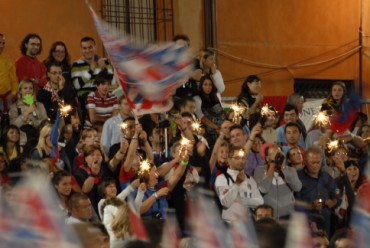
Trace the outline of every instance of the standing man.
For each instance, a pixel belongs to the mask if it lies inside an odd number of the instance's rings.
[[[306,166],[302,170],[298,171],[298,176],[302,183],[302,188],[298,194],[297,193],[297,198],[306,202],[312,204],[313,211],[319,214],[324,218],[325,222],[325,230],[329,236],[331,233],[331,213],[337,202],[336,195],[336,184],[334,180],[328,173],[321,170],[322,160],[322,153],[320,149],[316,147],[310,147],[306,152]]]
[[[9,59],[3,56],[2,54],[5,47],[5,39],[4,35],[0,33],[0,111],[3,113],[8,113],[9,106],[15,98],[17,93],[18,83],[14,63]]]
[[[261,152],[264,156],[266,163],[266,167],[256,167],[254,173],[254,177],[258,185],[259,190],[263,194],[264,202],[272,206],[274,210],[274,216],[279,219],[288,219],[294,211],[294,206],[295,202],[294,193],[301,191],[302,184],[298,177],[296,170],[285,165],[285,158],[281,150],[276,144],[271,143],[267,143],[261,148]]]
[[[111,146],[115,144],[120,143],[122,138],[123,138],[123,133],[120,126],[127,117],[133,117],[132,112],[130,107],[124,94],[118,99],[119,105],[119,114],[110,118],[104,123],[101,138],[101,142],[103,146],[103,148],[106,154],[109,154],[109,150]]]
[[[37,100],[44,104],[48,117],[53,123],[57,116],[57,112],[59,107],[59,103],[63,100],[65,104],[69,104],[76,111],[77,104],[75,95],[72,89],[68,89],[65,83],[65,79],[62,74],[62,67],[60,64],[52,63],[48,67],[48,72],[47,74],[49,79],[50,79],[43,89],[40,89],[37,95]],[[68,115],[68,119],[67,123],[71,123]]]
[[[217,194],[223,207],[222,214],[222,219],[227,222],[232,222],[242,217],[247,212],[248,208],[253,209],[264,202],[256,183],[253,178],[247,176],[244,172],[244,166],[246,158],[246,154],[244,151],[243,147],[235,147],[230,148],[228,159],[229,167],[226,173],[220,175],[216,178],[215,187]]]
[[[23,40],[20,46],[21,51],[22,55],[16,62],[16,70],[17,76],[19,81],[26,79],[30,79],[34,84],[35,92],[37,93],[39,89],[43,87],[47,82],[47,78],[46,76],[47,70],[44,64],[37,59],[37,55],[41,54],[42,48],[42,39],[38,34],[32,33],[26,36]]]
[[[108,59],[104,58],[100,58],[96,53],[96,44],[94,39],[90,37],[86,36],[81,39],[80,43],[82,55],[80,59],[76,61],[72,64],[71,75],[74,88],[75,88],[82,113],[81,114],[83,118],[87,116],[86,103],[87,95],[92,92],[96,89],[94,82],[96,77],[101,71],[105,69],[109,74],[113,75],[113,68]]]

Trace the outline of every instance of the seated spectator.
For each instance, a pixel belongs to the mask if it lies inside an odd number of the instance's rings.
[[[3,133],[1,137],[1,141],[0,152],[2,152],[4,156],[4,158],[7,162],[8,164],[15,158],[19,156],[23,153],[23,148],[20,144],[20,131],[18,127],[14,125],[9,125],[4,128]]]
[[[83,193],[74,193],[69,197],[68,202],[68,209],[71,215],[66,220],[66,224],[72,225],[79,224],[86,224],[90,222],[93,216],[93,208],[88,196]]]
[[[88,95],[86,103],[86,108],[88,112],[88,119],[86,119],[85,126],[90,127],[94,124],[98,122],[103,122],[103,123],[111,117],[116,116],[119,112],[117,97],[109,92],[112,78],[106,71],[101,71],[97,76],[95,82],[97,89],[95,92],[92,92]]]
[[[222,123],[225,115],[221,102],[217,95],[217,89],[214,84],[211,77],[202,77],[200,81],[199,92],[198,96],[193,97],[196,103],[196,115],[205,126],[206,128],[206,137],[212,148],[214,143],[217,138],[217,131],[219,131],[221,123]]]
[[[66,85],[68,88],[72,87],[71,75],[71,71],[70,56],[67,48],[64,42],[60,41],[55,41],[51,46],[48,56],[44,61],[46,68],[49,68],[51,64],[55,64],[56,63],[61,65],[62,67],[62,75],[65,79]]]
[[[247,112],[245,116],[247,120],[251,114],[260,112],[262,105],[263,96],[261,93],[261,80],[258,76],[254,75],[249,75],[245,80],[242,86],[240,94],[239,94],[237,102],[246,108],[247,108]]]
[[[299,147],[291,147],[287,152],[286,157],[287,155],[287,165],[297,170],[297,171],[302,169],[304,166],[304,162],[302,153]]]
[[[222,219],[227,222],[232,222],[243,216],[247,210],[256,208],[258,205],[263,204],[263,199],[253,178],[245,175],[244,170],[244,166],[246,155],[242,147],[232,147],[229,152],[228,157],[228,161],[230,166],[226,173],[220,175],[216,178],[215,187],[218,196],[223,207],[222,215]]]
[[[329,246],[329,241],[327,235],[324,231],[320,230],[322,231],[316,231],[312,233],[313,243],[313,248],[328,248]]]
[[[356,241],[353,239],[354,235],[354,234],[350,229],[346,228],[342,228],[344,229],[337,230],[332,237],[330,241],[329,247],[332,248],[341,248],[345,247],[348,248],[352,248],[356,247]],[[364,245],[366,244],[361,244]]]
[[[284,108],[283,110],[283,114],[284,122],[287,123],[291,122],[296,123],[298,120],[298,110],[296,106],[287,104]],[[287,143],[287,141],[285,135],[285,124],[277,128],[277,144],[280,145],[286,145]],[[301,135],[299,140],[298,145],[302,147],[303,148],[305,148],[305,144],[303,136]]]
[[[265,142],[259,133],[258,133],[252,141],[253,143],[251,148],[251,152],[249,152],[246,159],[246,163],[244,169],[245,174],[251,177],[254,175],[254,171],[256,167],[260,166],[264,167],[264,161],[260,155],[260,151],[261,147]]]
[[[68,210],[67,204],[69,199],[73,193],[72,188],[72,175],[68,172],[63,170],[59,170],[61,171],[56,172],[53,177],[52,179],[52,183],[56,191],[57,196],[59,201],[58,204],[59,207],[61,212],[65,218],[67,218],[69,213]]]
[[[67,151],[68,157],[73,158],[73,166],[72,173],[74,174],[77,169],[82,165],[83,165],[84,159],[84,152],[83,152],[85,147],[90,145],[94,145],[98,146],[99,142],[98,135],[96,130],[92,128],[87,128],[82,131],[81,136],[75,148],[74,149],[72,145],[68,148],[72,148]]]
[[[18,90],[18,96],[17,100],[10,108],[9,116],[10,118],[10,124],[16,125],[21,131],[25,133],[26,137],[24,142],[21,142],[22,144],[32,148],[37,144],[39,134],[39,130],[40,126],[43,121],[47,120],[47,114],[44,105],[36,100],[34,96],[34,85],[32,81],[28,80],[22,80],[19,85]]]
[[[255,221],[258,221],[264,218],[269,218],[274,219],[274,213],[273,209],[270,205],[266,204],[261,204],[256,207],[254,213],[254,217]]]
[[[67,123],[71,123],[71,119],[70,115],[76,116],[78,112],[77,107],[76,97],[73,89],[65,85],[65,79],[62,74],[62,67],[60,64],[50,63],[47,69],[47,73],[49,80],[43,88],[38,91],[37,96],[37,100],[45,106],[48,117],[53,123],[56,119],[58,110],[62,101],[65,105],[69,104],[72,108],[73,112],[67,114],[70,114],[63,119]]]
[[[285,136],[286,144],[282,146],[283,151],[285,155],[286,155],[289,149],[293,147],[298,147],[301,152],[303,155],[304,157],[305,149],[305,148],[299,145],[299,141],[301,140],[302,136],[302,132],[299,125],[297,123],[293,122],[289,122],[285,124],[284,132]]]

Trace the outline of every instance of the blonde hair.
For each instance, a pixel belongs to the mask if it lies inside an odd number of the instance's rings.
[[[132,235],[132,231],[130,219],[129,214],[129,206],[125,201],[122,205],[117,208],[117,212],[112,222],[112,230],[115,236],[120,239],[125,238],[125,236],[129,235],[130,236]]]
[[[84,149],[85,144],[84,144],[83,140],[84,141],[91,133],[96,132],[97,134],[97,130],[93,128],[85,128],[87,129],[83,129],[83,131],[82,131],[80,139],[76,147],[80,150]]]
[[[25,80],[21,80],[18,86],[17,99],[19,99],[17,100],[22,99],[23,96],[21,96],[21,92],[20,94],[22,88],[24,85],[25,84],[32,84],[33,90],[33,96],[34,94],[35,89],[34,87],[34,83],[29,79],[23,79]],[[36,99],[34,95],[34,99],[36,102]]]
[[[48,155],[50,154],[51,150],[51,149],[46,147],[45,137],[46,139],[46,137],[51,135],[53,127],[53,125],[52,124],[48,124],[41,128],[39,139],[37,145],[35,148],[38,152],[41,158],[43,154],[43,150],[48,153]]]

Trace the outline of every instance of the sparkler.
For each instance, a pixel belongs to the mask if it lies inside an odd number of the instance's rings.
[[[191,141],[184,137],[182,137],[182,139],[180,141],[180,148],[179,153],[182,153],[183,149],[184,150],[186,151],[188,147],[191,143]]]
[[[119,126],[122,130],[126,130],[128,126],[127,123],[121,122],[123,123],[119,124]]]
[[[192,124],[192,128],[194,132],[199,132],[200,131],[201,123],[200,121],[196,119]]]
[[[327,114],[326,111],[321,111],[319,112],[315,115],[313,117],[316,125],[322,126],[326,126],[326,125],[330,124],[330,118]]]
[[[240,149],[238,152],[238,156],[240,157],[244,157],[245,155],[245,153],[243,149]]]
[[[327,143],[328,150],[329,148],[329,153],[330,153],[338,148],[339,142],[338,140],[333,140]]]
[[[266,103],[261,109],[261,114],[262,116],[266,116],[272,112],[273,111],[269,109],[269,105]]]
[[[233,118],[233,122],[236,123],[238,122],[239,118],[246,109],[246,108],[243,107],[238,104],[232,104],[230,108],[233,110],[234,114]]]
[[[140,181],[141,182],[146,182],[149,176],[149,172],[151,168],[150,162],[147,160],[142,160],[140,163],[138,173]]]
[[[63,99],[62,101],[61,101],[58,103],[60,112],[60,116],[62,117],[66,117],[70,114],[69,113],[72,109],[71,105],[65,104],[64,103]]]

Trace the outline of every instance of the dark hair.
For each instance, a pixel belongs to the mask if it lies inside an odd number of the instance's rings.
[[[105,69],[100,72],[99,73],[96,77],[95,81],[94,82],[95,85],[99,86],[99,85],[104,83],[107,82],[108,82],[110,85],[113,78],[113,75],[108,73],[109,72]]]
[[[68,200],[67,205],[70,212],[71,210],[79,207],[80,201],[81,200],[89,200],[89,197],[85,194],[81,192],[75,192],[77,193],[73,193]]]
[[[182,97],[178,104],[178,108],[181,109],[179,108],[184,108],[188,101],[189,102],[195,102],[194,98],[190,96],[186,96]]]
[[[63,71],[63,67],[61,63],[54,61],[52,62],[50,62],[47,66],[47,71],[50,72],[52,66],[53,67],[58,67],[62,68]]]
[[[358,130],[357,134],[358,136],[362,136],[363,130],[361,130],[365,127],[366,127],[370,128],[370,124],[366,123],[362,125],[361,126]]]
[[[56,191],[56,186],[61,182],[62,178],[67,177],[72,177],[72,174],[71,173],[64,170],[59,170],[61,171],[57,171],[54,175],[52,179],[52,183]],[[57,193],[58,195],[58,192]]]
[[[361,126],[368,120],[368,116],[365,114],[361,112],[358,112],[356,118],[352,123],[350,129],[352,131],[353,131],[357,122],[358,121],[360,120],[364,123]]]
[[[206,109],[210,108],[216,104],[221,102],[220,101],[217,95],[217,90],[216,86],[215,86],[212,78],[208,75],[205,75],[207,76],[203,76],[200,80],[200,83],[198,91],[199,97],[201,98],[202,102],[202,109]],[[207,80],[211,81],[212,85],[212,89],[210,93],[207,95],[205,94],[203,90],[203,86],[206,81]]]
[[[260,205],[259,205],[255,208],[254,213],[257,213],[257,210],[260,209],[264,209],[271,210],[272,214],[272,216],[274,216],[274,212],[272,206],[267,204],[262,204]]]
[[[202,59],[206,59],[211,56],[214,56],[215,54],[212,50],[208,49],[203,49],[201,52],[201,57]]]
[[[352,237],[350,229],[346,228],[342,228],[342,229],[337,230],[332,237],[330,241],[329,246],[331,248],[336,248],[336,242],[341,239],[345,239],[346,238],[351,239]]]
[[[109,177],[105,177],[105,179],[104,177],[100,183],[99,182],[98,189],[98,194],[99,194],[101,198],[106,198],[106,194],[105,190],[107,186],[110,186],[108,185],[112,184],[116,185],[116,182],[114,178]]]
[[[282,114],[283,116],[285,112],[289,111],[294,110],[297,115],[299,114],[298,112],[298,108],[294,105],[290,104],[286,104],[284,107],[283,112],[282,110]]]
[[[30,39],[35,38],[39,39],[40,40],[40,44],[39,51],[37,55],[41,54],[42,50],[42,40],[40,36],[38,34],[34,33],[31,33],[27,35],[22,41],[20,45],[20,48],[22,55],[27,55],[27,49],[26,45],[29,41]]]
[[[284,134],[286,134],[287,127],[298,127],[296,128],[300,131],[298,132],[302,134],[302,132],[301,128],[299,124],[295,122],[290,122],[286,123],[286,124],[284,128]]]
[[[136,121],[134,117],[132,116],[128,116],[130,117],[126,117],[123,121],[123,122],[130,121]]]
[[[187,41],[185,42],[189,45],[187,46],[190,46],[190,40],[188,36],[184,34],[178,34],[173,37],[172,41],[175,42],[178,40],[182,40]]]
[[[344,162],[344,165],[346,169],[351,166],[357,167],[359,172],[359,176],[355,184],[355,189],[358,189],[361,185],[363,181],[363,176],[362,171],[357,161],[355,160],[348,160]]]
[[[3,129],[2,134],[1,141],[1,145],[3,148],[4,153],[5,155],[5,159],[9,162],[10,162],[10,158],[11,154],[8,155],[6,151],[6,149],[8,141],[8,137],[7,135],[9,131],[13,129],[17,131],[19,135],[19,139],[16,143],[15,146],[17,153],[18,156],[21,155],[20,137],[20,129],[16,126],[12,124],[10,124]]]
[[[56,50],[57,46],[63,46],[65,50],[65,59],[64,57],[63,61],[59,62],[63,69],[63,71],[68,71],[71,69],[70,60],[70,56],[67,48],[64,42],[60,41],[57,41],[53,43],[49,51],[48,57],[45,59],[44,63],[48,68],[49,70],[49,65],[52,63],[58,63],[54,58],[53,53]]]
[[[184,117],[188,117],[192,119],[194,122],[194,115],[189,112],[184,112],[180,114],[182,115],[180,116]]]
[[[255,98],[253,98],[248,85],[256,81],[261,81],[261,80],[258,76],[254,75],[249,75],[245,80],[241,88],[241,91],[237,98],[237,102],[242,102],[242,100],[247,101],[245,102],[249,105],[247,106],[252,106],[255,101]]]
[[[83,152],[85,160],[87,156],[91,155],[94,151],[98,150],[101,154],[103,157],[103,153],[100,147],[100,146],[93,144],[94,145],[89,145],[84,147]]]
[[[239,129],[244,133],[245,133],[242,126],[240,125],[236,125],[238,124],[231,126],[229,130],[230,134],[231,132],[231,131],[235,129]]]
[[[80,41],[80,43],[85,42],[89,42],[90,41],[94,43],[95,45],[95,41],[92,37],[87,36],[83,37]]]
[[[3,157],[4,159],[5,167],[3,171],[0,171],[0,173],[5,172],[6,172],[9,165],[8,161],[7,161],[5,152],[0,152],[0,157]],[[1,33],[0,35],[1,37]]]
[[[265,148],[264,153],[265,157],[265,161],[267,162],[271,162],[267,160],[269,150],[274,147],[278,148],[280,152],[281,151],[282,151],[281,147],[280,146],[276,144],[273,144]]]

